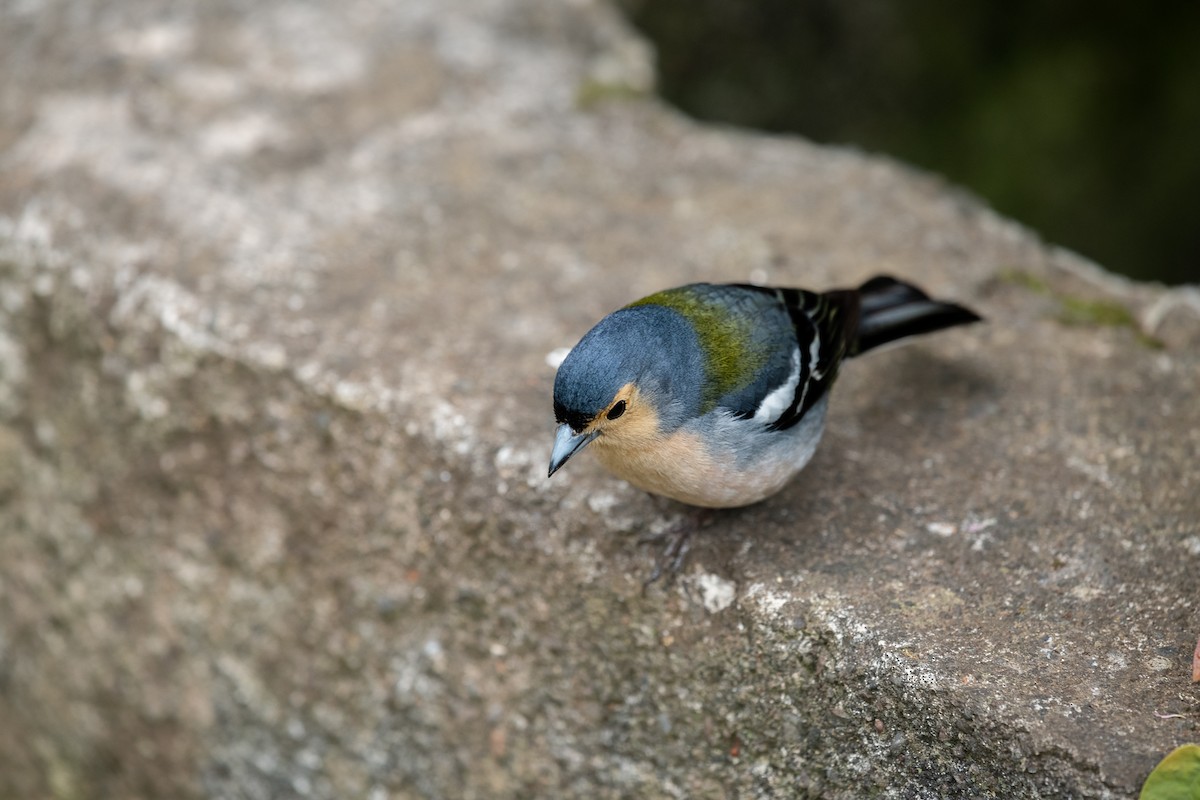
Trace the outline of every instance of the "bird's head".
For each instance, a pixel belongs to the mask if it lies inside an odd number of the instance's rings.
[[[575,454],[594,441],[604,443],[598,446],[621,448],[648,448],[697,412],[705,370],[695,330],[678,312],[656,305],[626,307],[604,318],[574,347],[558,369],[554,386],[554,410],[558,426],[548,472],[551,476]]]

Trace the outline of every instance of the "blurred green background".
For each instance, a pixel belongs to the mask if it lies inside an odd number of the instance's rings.
[[[1030,225],[1046,238],[1133,277],[1171,283],[1200,282],[1200,2],[1148,4],[1075,0],[1018,0],[1006,3],[964,3],[948,0],[620,0],[628,16],[658,48],[660,91],[668,101],[695,117],[883,152],[939,173],[981,195],[1000,212]]]

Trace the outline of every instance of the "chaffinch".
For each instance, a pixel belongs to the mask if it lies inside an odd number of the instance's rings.
[[[558,368],[554,385],[554,410],[558,425],[548,472],[552,475],[588,445],[607,469],[640,489],[696,506],[715,508],[745,506],[777,493],[812,457],[823,432],[830,390],[843,360],[895,340],[981,320],[977,314],[957,304],[933,300],[915,286],[881,275],[856,288],[823,292],[744,285],[693,284],[658,292],[607,315],[578,342]]]

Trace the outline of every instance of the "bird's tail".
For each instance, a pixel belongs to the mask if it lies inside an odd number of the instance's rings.
[[[911,336],[932,332],[951,327],[981,321],[981,317],[967,308],[951,303],[934,300],[916,287],[888,276],[876,276],[858,288],[860,314],[856,341],[849,354],[857,355],[891,342]]]

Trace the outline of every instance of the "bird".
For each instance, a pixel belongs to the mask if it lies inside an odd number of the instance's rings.
[[[754,504],[777,493],[810,462],[822,437],[832,387],[845,360],[905,338],[981,321],[979,314],[957,303],[933,299],[913,284],[882,274],[856,287],[821,291],[743,284],[695,283],[653,293],[605,316],[572,348],[556,370],[552,406],[557,424],[549,466],[549,477],[587,447],[610,473],[647,492],[701,508],[734,508]]]

